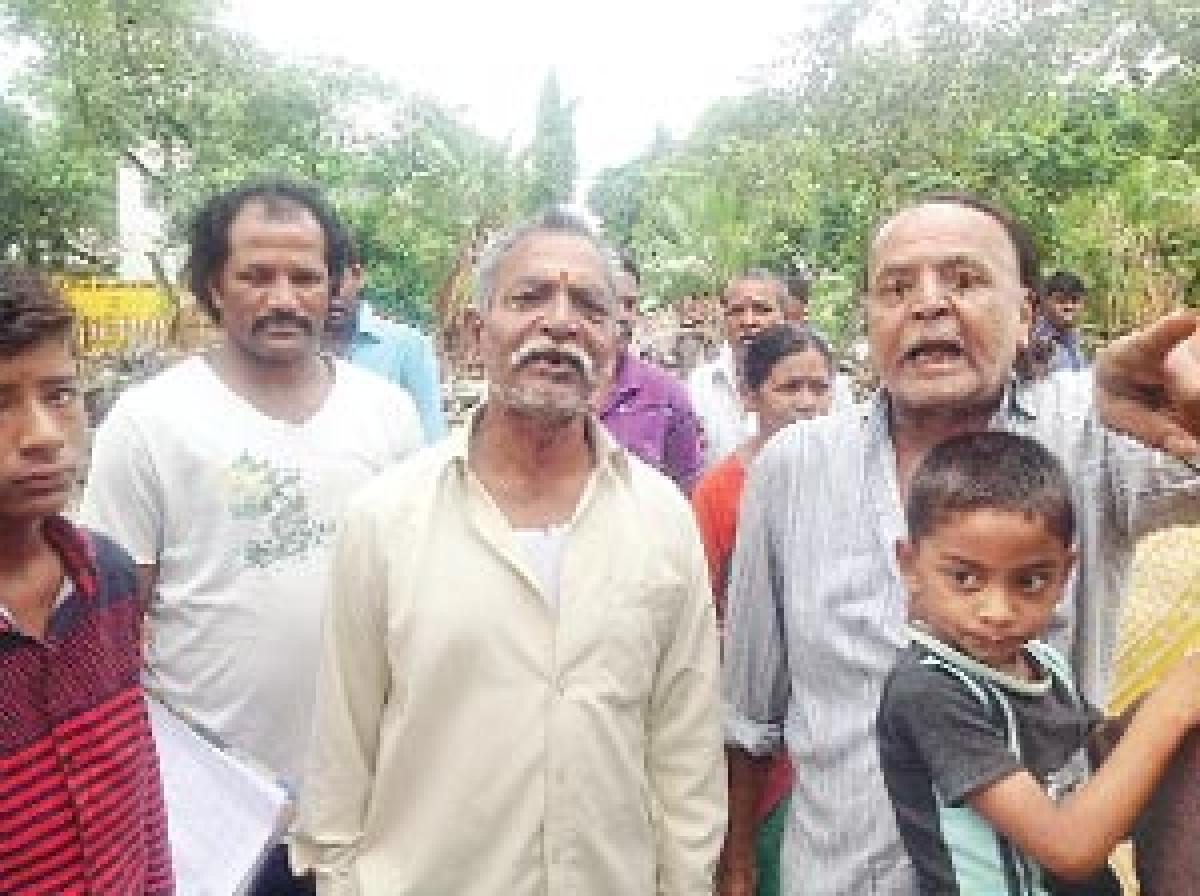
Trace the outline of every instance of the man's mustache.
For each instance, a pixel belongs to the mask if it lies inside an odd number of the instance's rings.
[[[546,338],[537,338],[525,343],[512,354],[510,361],[513,370],[518,369],[526,364],[536,360],[567,361],[573,364],[582,377],[590,383],[595,381],[595,365],[591,357],[578,345],[571,343],[557,343]]]
[[[279,311],[259,318],[252,324],[252,332],[257,333],[266,328],[273,325],[285,325],[289,324],[303,329],[307,332],[311,332],[313,327],[311,320],[286,311]]]

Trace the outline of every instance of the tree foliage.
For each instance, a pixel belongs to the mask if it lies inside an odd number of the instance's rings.
[[[590,197],[593,208],[644,258],[650,289],[670,296],[695,290],[697,276],[712,290],[741,267],[764,262],[784,272],[802,261],[818,273],[817,317],[842,341],[854,336],[856,293],[870,225],[881,213],[931,189],[966,188],[996,197],[1029,223],[1049,265],[1077,268],[1100,299],[1089,307],[1090,323],[1100,337],[1121,331],[1151,309],[1182,301],[1200,304],[1198,205],[1200,124],[1200,13],[1165,0],[1065,0],[1050,5],[1017,0],[928,0],[916,20],[897,23],[889,18],[897,5],[871,0],[833,0],[824,18],[769,69],[773,86],[714,104],[686,141],[601,176]]]
[[[575,101],[565,99],[556,72],[552,69],[547,75],[538,101],[534,136],[527,155],[527,184],[524,191],[524,212],[531,213],[547,205],[565,203],[571,200],[578,171],[574,124]]]
[[[6,220],[0,227],[0,249],[49,266],[111,269],[116,259],[116,169],[121,162],[142,172],[170,225],[166,245],[180,242],[187,219],[206,195],[247,179],[281,177],[311,181],[326,188],[351,226],[368,259],[370,292],[384,309],[421,320],[429,317],[429,300],[464,249],[485,229],[506,222],[514,213],[524,182],[511,149],[481,136],[432,99],[412,95],[360,68],[331,62],[283,60],[267,54],[247,38],[218,25],[216,0],[0,0],[0,23],[8,40],[24,40],[37,49],[35,63],[17,86],[20,96],[0,106],[0,196],[5,200]]]

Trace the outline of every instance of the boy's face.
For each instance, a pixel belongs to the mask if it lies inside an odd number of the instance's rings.
[[[1064,591],[1074,560],[1074,551],[1049,529],[1044,517],[999,510],[982,509],[952,514],[914,543],[903,541],[897,544],[897,559],[910,593],[911,617],[924,623],[937,637],[977,660],[998,670],[1020,674],[1025,667],[1020,655],[1024,643],[1043,634]]]
[[[65,340],[47,340],[8,358],[0,355],[0,520],[34,519],[61,511],[65,506],[74,483],[86,424],[75,362]]]

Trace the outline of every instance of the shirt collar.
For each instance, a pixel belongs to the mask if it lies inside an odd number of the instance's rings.
[[[1013,420],[1032,421],[1038,417],[1030,393],[1030,385],[1022,382],[1013,375],[1006,385],[999,405],[990,422],[991,428],[1007,428],[1007,424]],[[874,435],[887,436],[889,432],[888,423],[890,412],[890,399],[885,388],[879,388],[871,401],[864,403],[859,411]]]
[[[1050,671],[1037,666],[1043,677],[1035,681],[1026,681],[998,670],[978,661],[941,640],[918,623],[908,626],[908,638],[942,661],[950,664],[973,676],[990,681],[1009,691],[1026,696],[1043,696],[1049,692],[1054,682]]]
[[[62,516],[56,515],[45,518],[43,525],[43,533],[51,548],[59,555],[72,591],[85,600],[94,600],[98,591],[98,584],[94,546],[83,530],[75,526]],[[0,607],[0,631],[15,631],[13,616],[7,608]]]
[[[1076,348],[1080,343],[1079,332],[1073,327],[1063,330],[1058,330],[1046,317],[1038,317],[1034,327],[1034,336],[1039,339],[1048,340],[1070,348]]]
[[[606,427],[598,423],[594,414],[589,413],[585,420],[588,443],[594,447],[598,470],[618,476],[625,481],[629,480],[631,465],[627,450],[611,436]],[[467,472],[471,438],[487,406],[486,402],[473,411],[464,425],[455,429],[444,441],[447,446],[449,460],[461,474]]]
[[[369,303],[365,300],[360,300],[356,313],[354,333],[352,338],[354,342],[359,343],[371,342],[376,343],[382,341],[383,319],[374,314]]]
[[[732,345],[727,341],[722,344],[716,360],[714,375],[721,375],[729,385],[736,385],[737,379],[736,363]]]
[[[604,401],[601,415],[607,415],[623,399],[640,391],[644,384],[644,377],[638,367],[629,351],[623,350],[618,356],[615,362],[613,379]]]

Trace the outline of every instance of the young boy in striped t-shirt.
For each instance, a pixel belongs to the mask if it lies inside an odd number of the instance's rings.
[[[0,892],[29,896],[156,896],[174,891],[157,759],[140,682],[140,609],[133,563],[122,549],[105,538],[75,527],[62,516],[81,461],[85,418],[71,343],[73,315],[60,294],[46,279],[23,269],[0,266]]]
[[[877,724],[882,768],[900,832],[916,871],[922,896],[1041,896],[1070,893],[1103,896],[1121,892],[1105,863],[1114,846],[1127,835],[1183,737],[1200,723],[1200,658],[1186,659],[1148,696],[1103,764],[1089,777],[1089,760],[1102,717],[1079,697],[1064,659],[1042,640],[1072,571],[1075,522],[1069,485],[1058,461],[1038,442],[1002,431],[957,436],[932,449],[913,477],[907,504],[908,539],[897,546],[897,561],[910,593],[910,645],[900,656],[885,685]]]

